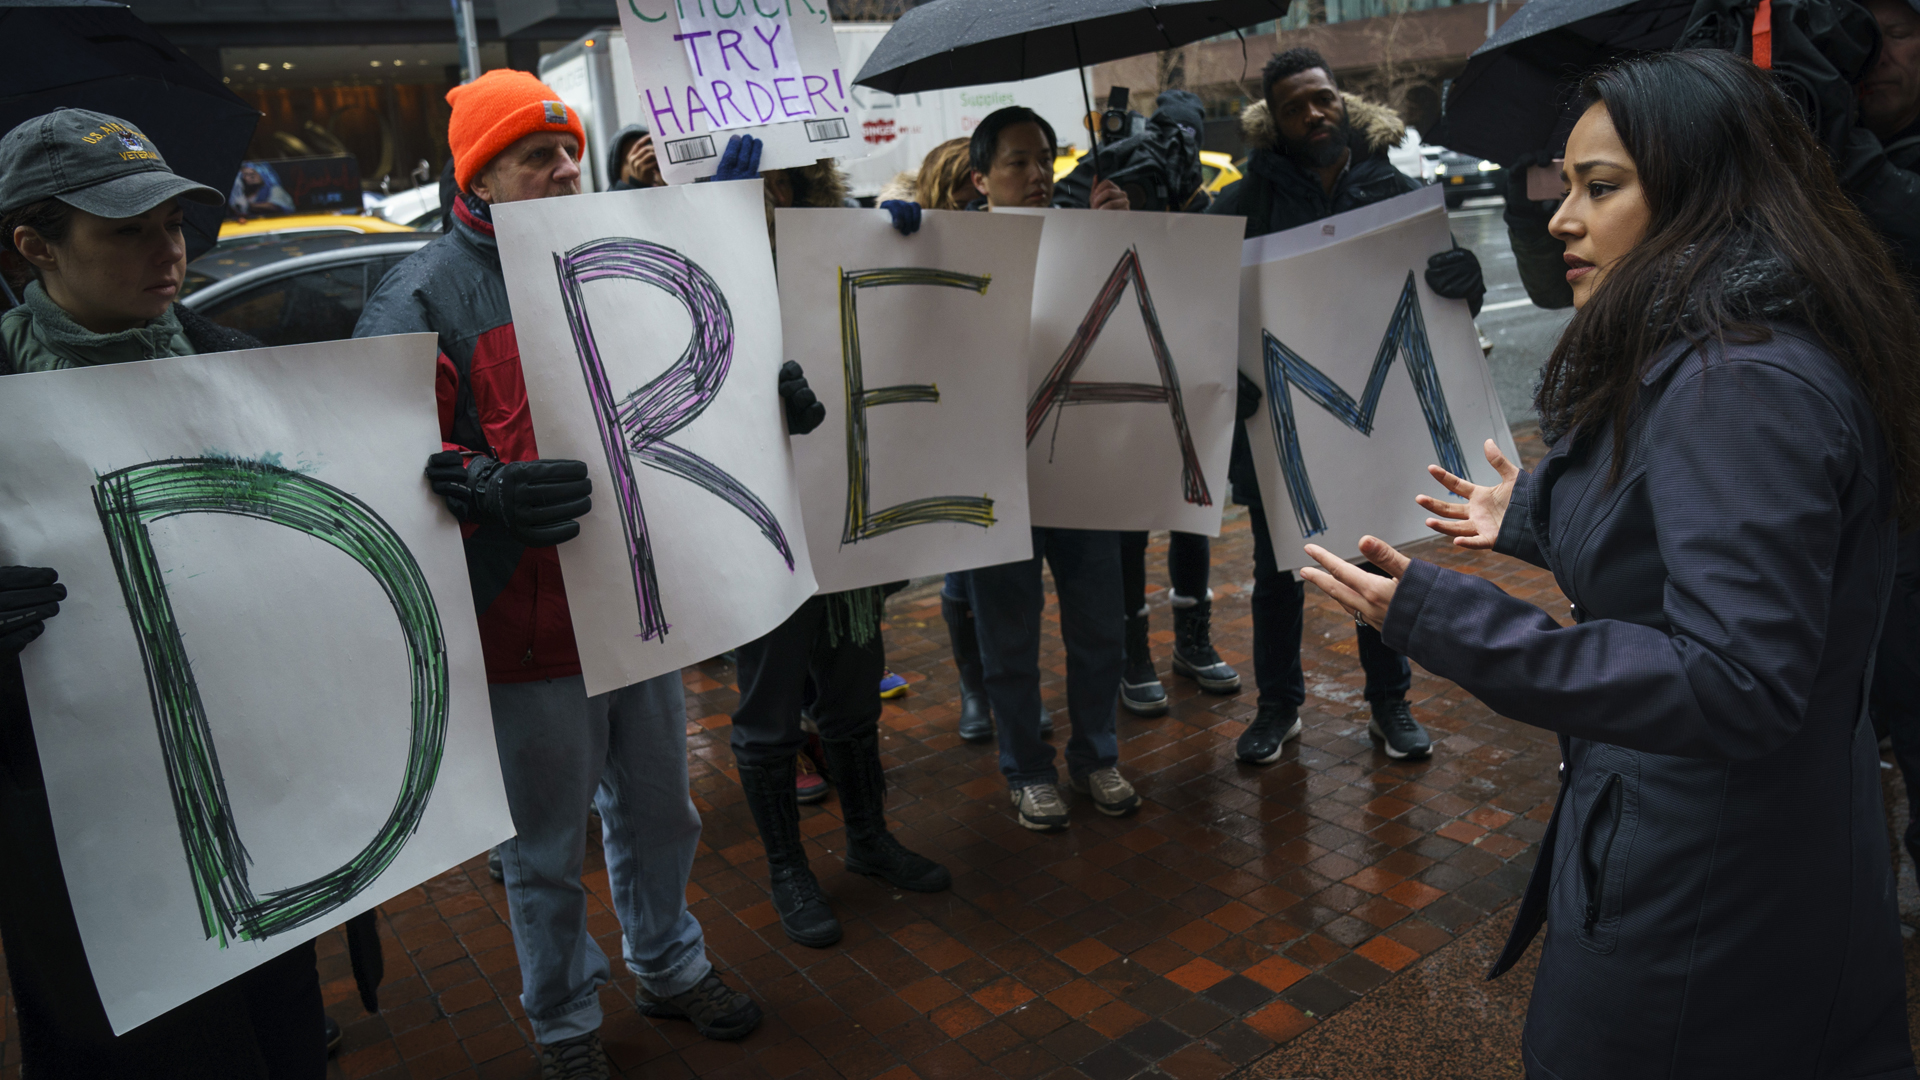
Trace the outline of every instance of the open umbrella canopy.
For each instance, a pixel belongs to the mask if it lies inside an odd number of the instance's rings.
[[[121,4],[89,0],[0,0],[0,41],[14,42],[0,68],[0,133],[59,107],[84,108],[123,118],[151,139],[175,173],[225,192],[230,190],[260,114]],[[197,256],[216,242],[222,208],[191,205],[185,209],[188,256]]]
[[[906,13],[887,33],[853,81],[883,92],[901,94],[1032,78],[1074,68],[1177,47],[1286,15],[1290,0],[933,0]]]
[[[1635,54],[1671,48],[1688,22],[1694,0],[1530,0],[1473,53],[1463,73],[1454,80],[1447,95],[1443,119],[1428,141],[1506,165],[1525,154],[1558,147],[1575,118],[1568,112],[1579,77],[1596,68]]]

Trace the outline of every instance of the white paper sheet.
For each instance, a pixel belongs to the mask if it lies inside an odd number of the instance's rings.
[[[955,212],[925,212],[919,232],[901,237],[881,210],[783,209],[776,212],[786,355],[802,363],[828,414],[820,430],[793,440],[814,571],[822,591],[834,591],[1026,559],[1031,555],[1024,434],[1026,343],[1042,222],[1034,218]],[[850,369],[865,406],[857,406],[848,389]]]
[[[1308,539],[1343,557],[1357,558],[1357,541],[1369,533],[1395,545],[1435,536],[1423,523],[1428,515],[1412,500],[1420,492],[1451,498],[1424,469],[1451,456],[1453,470],[1486,485],[1497,481],[1481,447],[1491,437],[1511,460],[1518,457],[1465,301],[1438,298],[1424,282],[1427,259],[1452,243],[1440,188],[1429,187],[1381,203],[1246,243],[1248,262],[1242,272],[1240,369],[1263,388],[1262,408],[1246,426],[1278,565],[1284,570],[1312,564],[1302,549]],[[1294,454],[1284,429],[1289,404],[1299,453],[1292,471],[1282,465]],[[1368,387],[1382,361],[1386,364],[1376,403],[1368,409]],[[1414,375],[1431,371],[1424,403]]]
[[[593,510],[559,552],[588,694],[603,693],[716,655],[771,631],[815,591],[776,376],[783,359],[779,303],[758,180],[604,193],[497,205],[495,224],[536,435],[543,457],[584,460],[593,483]]]
[[[1008,210],[995,213],[1042,215],[1047,222],[1040,253],[1028,354],[1029,487],[1034,525],[1084,529],[1173,530],[1217,536],[1225,503],[1235,404],[1237,274],[1244,223],[1238,218],[1076,210]]]
[[[435,394],[436,338],[421,334],[225,353],[4,377],[0,389],[0,563],[55,567],[70,595],[21,657],[62,865],[92,972],[113,1029],[123,1033],[510,837],[460,530],[421,472],[440,445]],[[230,820],[234,833],[189,825],[197,806],[201,822]],[[167,763],[207,784],[170,783]],[[146,635],[137,633],[129,608],[145,613]]]
[[[727,8],[714,0],[633,0],[618,5],[642,112],[653,133],[664,178],[673,185],[712,175],[730,135],[742,132],[764,140],[762,170],[808,165],[821,158],[864,156],[868,148],[852,129],[848,88],[852,72],[843,72],[826,0],[741,0]]]

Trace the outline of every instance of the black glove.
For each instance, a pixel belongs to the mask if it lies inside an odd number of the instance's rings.
[[[580,532],[577,520],[591,509],[591,483],[583,461],[556,459],[503,463],[486,456],[476,456],[469,467],[459,451],[443,451],[430,456],[426,471],[432,490],[446,499],[449,509],[458,520],[503,528],[515,541],[530,547],[549,547],[573,538]]]
[[[1244,373],[1237,373],[1236,420],[1243,422],[1254,416],[1258,411],[1262,397],[1262,392],[1259,386]]]
[[[1433,255],[1425,272],[1425,280],[1434,293],[1444,298],[1468,300],[1472,316],[1478,316],[1485,293],[1485,283],[1477,258],[1471,250],[1457,247]]]
[[[38,567],[0,566],[0,656],[13,656],[44,631],[44,620],[58,614],[58,603],[68,595],[65,586],[57,583],[57,572],[51,568]]]
[[[797,362],[790,360],[784,363],[778,374],[778,392],[784,403],[788,429],[791,435],[804,435],[817,428],[826,418],[826,409],[809,387],[802,368]]]

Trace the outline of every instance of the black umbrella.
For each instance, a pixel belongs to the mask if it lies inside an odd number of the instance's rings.
[[[1506,165],[1525,154],[1558,147],[1575,119],[1568,110],[1580,75],[1635,54],[1671,48],[1687,23],[1694,3],[1684,0],[1530,0],[1473,53],[1463,73],[1452,82],[1442,120],[1428,141]]]
[[[1025,79],[1180,46],[1286,15],[1290,0],[935,0],[906,12],[889,30],[853,81],[893,95]]]
[[[59,107],[85,108],[125,119],[151,139],[176,173],[224,192],[230,190],[260,114],[121,4],[92,0],[0,0],[0,40],[14,43],[0,69],[0,133]],[[223,208],[188,205],[184,211],[189,259],[207,250],[216,242]]]

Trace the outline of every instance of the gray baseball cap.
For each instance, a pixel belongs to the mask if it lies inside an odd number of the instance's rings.
[[[129,122],[101,113],[78,109],[59,109],[18,125],[0,139],[0,209],[13,209],[53,197],[77,208],[106,218],[127,218],[143,214],[172,197],[212,206],[225,203],[222,192],[172,173],[154,143]]]

